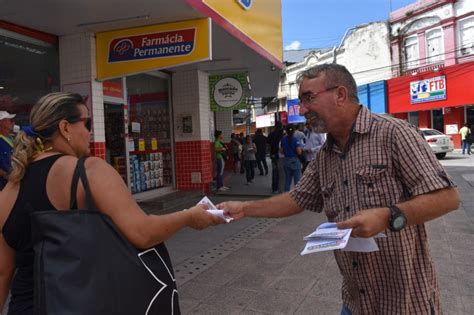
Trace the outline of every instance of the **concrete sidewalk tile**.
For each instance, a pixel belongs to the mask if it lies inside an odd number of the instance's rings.
[[[252,240],[243,246],[246,248],[261,249],[272,249],[280,245],[282,241],[281,240],[273,239],[264,239],[258,238]]]
[[[330,256],[324,253],[318,253],[302,256],[300,255],[293,260],[291,264],[287,265],[287,267],[282,271],[282,276],[300,276],[305,275],[309,277],[315,277],[320,275],[325,272],[328,261],[328,259],[334,260],[333,255]]]
[[[447,276],[456,277],[456,273],[452,258],[448,257],[448,258],[432,255],[434,258],[437,275],[442,275]]]
[[[342,307],[342,301],[337,298],[333,298],[335,299],[312,296],[307,296],[300,305],[294,314],[301,315],[324,315],[333,314],[335,315],[340,314]]]
[[[309,277],[302,274],[301,276],[293,277],[282,276],[278,277],[270,284],[269,289],[279,291],[292,293],[297,292],[304,295],[313,287],[317,280],[313,277]]]
[[[442,294],[441,299],[441,304],[443,311],[444,314],[449,314],[460,315],[469,314],[464,312],[464,306],[462,302],[462,297],[458,295],[453,295],[448,293],[446,294]]]
[[[236,309],[241,309],[248,305],[252,297],[259,293],[255,290],[246,290],[231,286],[227,286],[225,287],[221,287],[219,291],[214,294],[203,301],[204,304],[206,304],[224,308],[228,306],[232,306]]]
[[[245,309],[243,310],[235,311],[230,315],[265,315],[270,314],[272,313],[266,312],[255,311],[251,310]]]
[[[469,294],[466,294],[461,296],[462,300],[462,303],[464,307],[464,314],[474,314],[474,296],[473,292],[469,292]]]
[[[278,276],[283,273],[284,269],[286,268],[287,264],[281,263],[276,263],[272,261],[260,261],[254,264],[250,264],[245,266],[245,272],[260,274],[266,276],[271,276],[275,277]]]
[[[222,286],[227,284],[239,276],[240,273],[237,269],[233,272],[222,273],[218,273],[214,268],[211,269],[206,271],[196,276],[192,281],[202,284],[207,284],[217,286]]]
[[[193,308],[191,312],[188,314],[193,314],[214,315],[227,315],[236,314],[234,313],[244,309],[236,309],[236,306],[218,306],[201,303],[197,307]]]
[[[231,281],[228,285],[232,287],[237,288],[252,290],[263,290],[268,287],[273,280],[273,276],[264,275],[253,273],[247,272],[240,275]]]
[[[299,250],[295,248],[291,249],[293,250],[288,250],[280,247],[268,252],[262,256],[267,260],[276,263],[291,263],[298,255],[299,257]]]
[[[267,290],[262,292],[251,298],[250,304],[245,309],[263,312],[268,312],[272,314],[291,314],[295,312],[298,307],[304,299],[303,295],[296,294],[292,294],[287,292],[282,292],[270,290]]]
[[[341,297],[342,277],[339,272],[324,272],[317,279],[318,280],[312,288],[308,291],[307,296],[315,296],[319,297],[330,298]]]
[[[192,310],[200,304],[200,300],[190,299],[186,298],[182,298],[180,294],[179,301],[180,309],[182,314],[188,314],[192,312]]]
[[[219,291],[221,287],[219,286],[206,284],[195,282],[191,280],[182,286],[178,288],[179,292],[180,298],[182,297],[186,299],[190,299],[202,301],[203,300]]]

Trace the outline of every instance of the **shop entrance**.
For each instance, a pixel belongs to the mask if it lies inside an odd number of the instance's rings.
[[[106,143],[106,161],[110,164],[117,170],[126,183],[127,181],[127,171],[126,160],[125,143],[124,120],[124,111],[123,104],[118,104],[104,103],[104,119]]]
[[[474,106],[470,106],[466,107],[466,123],[468,123],[471,127],[471,129],[474,125]]]
[[[432,128],[444,133],[444,119],[443,110],[441,109],[435,109],[433,110],[432,111]]]

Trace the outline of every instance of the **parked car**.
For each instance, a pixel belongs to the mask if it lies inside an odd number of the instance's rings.
[[[424,137],[439,160],[445,158],[446,153],[454,151],[454,145],[451,137],[437,130],[428,128],[420,128],[421,132],[422,132]]]

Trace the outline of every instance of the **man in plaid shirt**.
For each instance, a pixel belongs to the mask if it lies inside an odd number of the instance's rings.
[[[352,237],[372,237],[383,231],[387,237],[376,239],[380,251],[368,253],[342,251],[336,250],[334,254],[343,278],[342,289],[343,306],[341,314],[440,314],[441,310],[438,282],[429,250],[424,222],[434,219],[458,208],[460,200],[456,187],[416,128],[404,121],[375,114],[359,104],[355,80],[345,67],[335,64],[317,65],[301,73],[298,78],[301,114],[305,115],[310,122],[315,132],[328,132],[327,141],[307,168],[301,180],[290,192],[262,200],[249,202],[226,202],[218,205],[237,220],[245,216],[258,217],[284,217],[299,213],[305,209],[318,212],[324,211],[330,222],[338,222],[338,228],[352,228]]]

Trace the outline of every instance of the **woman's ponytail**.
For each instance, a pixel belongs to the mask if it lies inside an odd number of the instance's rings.
[[[8,178],[12,183],[18,183],[23,177],[30,162],[31,162],[32,158],[35,153],[35,145],[34,140],[23,131],[20,131],[16,136],[14,142],[14,147],[13,154],[11,158],[12,166],[12,170]]]

